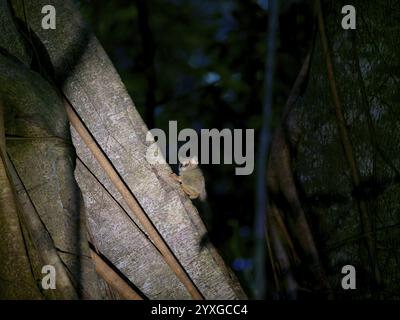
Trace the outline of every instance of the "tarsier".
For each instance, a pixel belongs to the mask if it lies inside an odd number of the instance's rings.
[[[195,199],[199,198],[201,201],[205,201],[207,196],[205,186],[205,181],[204,176],[201,170],[198,165],[198,161],[196,157],[185,159],[180,160],[179,171],[179,176],[176,176],[176,178],[180,183],[183,190],[189,197],[191,199]]]

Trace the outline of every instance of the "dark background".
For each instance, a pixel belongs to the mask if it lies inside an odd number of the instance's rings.
[[[178,120],[178,129],[191,128],[198,130],[202,128],[254,128],[257,140],[261,122],[264,72],[266,56],[266,43],[268,20],[268,0],[248,1],[233,0],[209,1],[181,0],[91,1],[80,1],[81,11],[115,65],[146,124],[150,128],[161,128],[168,132],[168,120]],[[213,243],[236,274],[249,296],[253,296],[254,282],[253,278],[255,190],[255,173],[249,176],[235,176],[234,165],[203,165],[211,212],[205,212],[198,206]],[[280,1],[274,85],[273,114],[270,124],[270,132],[278,124],[282,109],[313,37],[313,22],[312,9],[307,1],[287,1]],[[258,144],[255,140],[255,153]]]

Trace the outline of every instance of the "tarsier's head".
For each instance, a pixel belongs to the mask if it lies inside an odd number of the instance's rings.
[[[180,159],[179,170],[180,172],[189,171],[198,167],[198,160],[197,156],[194,156],[194,157],[182,159]]]

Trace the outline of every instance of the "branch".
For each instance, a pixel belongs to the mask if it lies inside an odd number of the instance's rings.
[[[262,126],[259,139],[259,149],[257,171],[256,194],[255,232],[256,251],[255,254],[255,284],[256,290],[255,294],[258,299],[263,299],[265,296],[266,283],[265,274],[265,257],[266,221],[265,216],[267,208],[267,187],[266,178],[267,158],[270,141],[270,130],[269,123],[271,119],[271,112],[273,100],[273,84],[275,64],[276,36],[278,25],[278,0],[271,0],[269,8],[268,32],[266,41],[267,45],[266,61],[265,65],[264,82],[264,97],[262,119]]]

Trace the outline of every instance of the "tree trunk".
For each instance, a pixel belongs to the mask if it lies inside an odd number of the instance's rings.
[[[28,1],[23,8],[20,1],[12,1],[15,18],[10,10],[1,11],[1,39],[0,69],[1,96],[5,107],[6,149],[15,168],[72,279],[80,298],[99,298],[114,297],[105,283],[96,276],[88,247],[87,232],[96,251],[131,285],[143,296],[152,299],[190,299],[189,293],[152,242],[124,200],[75,130],[71,130],[73,142],[77,155],[75,176],[80,192],[73,177],[75,156],[70,139],[68,122],[63,106],[63,93],[71,103],[101,148],[203,296],[207,299],[236,299],[245,297],[240,285],[209,242],[203,249],[199,244],[207,233],[196,209],[170,176],[171,170],[167,164],[152,165],[146,161],[145,154],[149,144],[146,140],[147,129],[110,61],[95,37],[85,26],[79,13],[71,1],[52,1],[57,11],[57,30],[45,30],[41,28],[41,9],[47,1]],[[14,19],[20,24],[19,28],[9,22]],[[1,6],[7,9],[7,1],[1,0]],[[32,65],[36,66],[36,72],[29,70]],[[80,191],[85,205],[81,206]],[[15,296],[24,297],[22,290]],[[11,36],[19,41],[9,41]],[[55,80],[53,85],[47,76]],[[18,255],[22,249],[17,247]]]
[[[281,226],[276,228],[282,235],[280,241],[286,243],[294,242],[294,246],[286,245],[288,255],[293,256],[292,247],[301,262],[295,260],[283,267],[295,273],[299,289],[308,292],[332,294],[337,298],[394,298],[399,297],[399,226],[399,152],[398,113],[395,108],[399,103],[399,57],[398,53],[400,29],[398,22],[400,10],[400,3],[396,1],[379,2],[356,0],[351,3],[357,10],[356,30],[343,30],[341,9],[346,1],[322,1],[323,26],[319,25],[308,76],[302,92],[297,95],[296,102],[290,104],[290,117],[286,118],[273,143],[271,159],[270,188],[274,199],[271,205],[279,208],[284,225],[289,231],[289,242]],[[343,290],[341,283],[343,276],[342,267],[349,264],[355,266],[357,278],[357,290]],[[306,224],[310,231],[301,232],[299,227],[293,227],[298,219],[298,212],[306,212]],[[281,154],[286,165],[274,163]],[[311,239],[308,246],[302,244],[305,235]],[[310,250],[312,242],[316,243],[316,255]],[[316,260],[322,273],[315,272]],[[329,280],[326,285],[321,286],[325,277]]]

